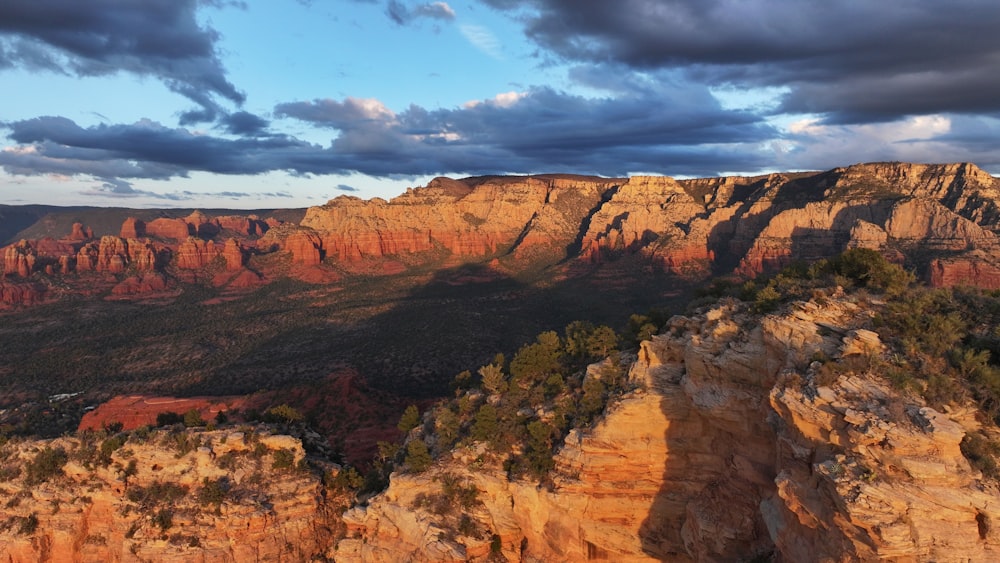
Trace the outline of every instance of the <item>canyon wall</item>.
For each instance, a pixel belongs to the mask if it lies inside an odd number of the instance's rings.
[[[958,448],[965,433],[979,427],[971,410],[935,411],[917,398],[889,389],[879,375],[850,369],[830,379],[819,376],[823,364],[813,358],[866,357],[883,349],[865,304],[847,298],[795,303],[787,313],[759,318],[737,301],[723,302],[700,315],[674,317],[660,335],[643,344],[629,375],[636,388],[611,403],[604,417],[590,429],[572,431],[558,454],[551,484],[510,479],[482,444],[457,451],[422,474],[394,473],[388,490],[344,515],[349,534],[334,553],[348,561],[462,561],[500,557],[509,561],[725,561],[770,556],[789,561],[924,560],[990,560],[1000,548],[1000,534],[989,525],[1000,516],[997,485],[971,467]],[[447,481],[474,485],[481,503],[447,516],[426,507]],[[468,534],[454,529],[459,513],[474,523]]]
[[[812,262],[858,246],[874,249],[914,270],[928,283],[1000,288],[1000,253],[996,234],[1000,228],[1000,181],[971,164],[872,163],[820,172],[685,180],[643,176],[617,179],[567,175],[511,177],[438,178],[388,201],[344,196],[308,210],[299,225],[236,215],[211,217],[197,211],[184,218],[126,219],[118,235],[93,239],[91,231],[79,223],[64,240],[24,240],[3,248],[3,273],[10,283],[35,276],[63,276],[77,271],[120,275],[180,269],[175,278],[186,283],[207,277],[189,272],[206,268],[222,255],[221,266],[235,272],[247,266],[259,280],[290,276],[317,283],[331,283],[354,273],[396,273],[411,267],[444,268],[470,262],[508,274],[549,269],[553,277],[584,274],[616,260],[639,271],[655,267],[693,283],[718,275],[758,276],[798,261]],[[280,250],[284,267],[269,255]],[[63,281],[73,288],[74,277]]]
[[[730,273],[753,276],[802,260],[810,261],[839,253],[849,247],[866,245],[908,262],[929,280],[952,280],[958,275],[932,276],[926,252],[933,252],[957,266],[982,260],[970,251],[985,251],[990,267],[998,267],[995,231],[1000,228],[1000,182],[972,164],[925,165],[898,163],[860,164],[825,172],[688,180],[639,176],[626,179],[542,176],[454,180],[439,178],[389,201],[343,196],[308,211],[301,225],[310,230],[287,245],[296,261],[345,263],[374,258],[424,255],[427,262],[445,256],[464,258],[546,259],[548,265],[570,258],[595,264],[637,254],[669,272],[697,278]],[[992,287],[991,276],[971,280]],[[972,277],[979,270],[964,268]]]
[[[43,442],[9,443],[2,447],[4,455],[0,468],[5,477],[0,485],[5,502],[0,508],[0,560],[16,563],[47,561],[305,561],[324,554],[332,540],[331,519],[318,477],[295,468],[304,455],[301,443],[292,437],[249,431],[160,430],[147,434],[104,436],[88,443],[86,435]],[[51,472],[53,461],[43,467],[38,459],[54,452],[64,452],[62,468]]]

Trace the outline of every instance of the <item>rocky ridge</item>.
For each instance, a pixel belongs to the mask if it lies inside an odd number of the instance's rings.
[[[332,283],[352,274],[398,273],[412,267],[443,268],[471,262],[508,275],[548,268],[552,276],[584,275],[604,263],[628,258],[693,281],[734,273],[749,278],[796,261],[829,257],[851,247],[873,248],[902,263],[933,284],[1000,288],[1000,255],[996,233],[1000,230],[1000,181],[971,164],[872,163],[821,172],[686,180],[641,176],[620,179],[565,175],[513,177],[438,178],[388,201],[342,196],[309,210],[297,226],[251,216],[209,216],[197,211],[184,218],[126,219],[118,236],[93,237],[93,232],[78,223],[64,240],[22,240],[4,248],[5,303],[17,303],[20,295],[36,295],[30,301],[44,300],[46,281],[54,276],[73,286],[73,274],[91,272],[121,275],[155,271],[185,283],[214,277],[190,273],[210,267],[219,256],[222,268],[235,272],[247,267],[254,275],[240,277],[242,286],[256,286],[268,278],[291,276],[314,283]],[[268,255],[279,250],[291,266],[278,266]],[[29,277],[36,280],[30,287],[12,288]]]
[[[694,316],[675,316],[660,335],[643,344],[629,375],[636,388],[612,403],[602,419],[590,429],[571,432],[557,457],[551,487],[510,479],[483,446],[458,451],[423,474],[394,473],[388,491],[345,514],[349,537],[338,544],[337,558],[368,561],[464,561],[501,557],[510,561],[651,560],[738,560],[762,555],[791,561],[918,560],[987,560],[996,558],[1000,537],[990,524],[1000,516],[996,503],[998,486],[969,465],[958,446],[966,434],[980,427],[969,409],[934,410],[917,398],[889,388],[878,375],[860,367],[825,375],[820,357],[847,364],[882,352],[878,335],[871,331],[870,303],[845,297],[795,302],[785,313],[758,317],[738,301],[725,301]],[[446,480],[474,485],[480,502],[460,511],[475,524],[456,532],[457,515],[445,516],[428,508],[426,499],[441,495]]]
[[[440,253],[453,257],[501,258],[501,265],[527,256],[554,264],[569,258],[598,263],[627,255],[640,255],[669,272],[702,278],[732,272],[751,277],[793,262],[831,256],[853,246],[872,247],[906,261],[929,279],[990,284],[992,278],[972,279],[963,276],[977,274],[962,265],[981,261],[985,252],[990,268],[996,268],[997,232],[1000,227],[1000,182],[972,164],[927,165],[899,163],[858,164],[825,172],[690,180],[643,176],[621,179],[540,176],[454,180],[440,178],[389,201],[343,196],[308,211],[301,224],[310,243],[295,242],[296,255],[309,262],[326,259],[337,264],[374,258]],[[929,252],[942,259],[931,268],[926,256]],[[934,269],[951,272],[932,277]]]
[[[0,559],[12,562],[59,561],[305,561],[324,554],[332,539],[331,520],[318,477],[296,468],[305,455],[301,443],[295,438],[250,430],[226,431],[161,430],[143,434],[86,434],[42,442],[11,442],[2,447],[3,497],[8,500],[0,509]],[[64,453],[60,461],[44,464],[38,460],[52,458],[54,451]]]

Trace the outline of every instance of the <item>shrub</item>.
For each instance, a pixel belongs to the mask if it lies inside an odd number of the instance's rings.
[[[25,467],[26,479],[27,484],[32,485],[38,484],[58,475],[62,475],[62,468],[68,460],[67,454],[61,447],[53,448],[47,446],[35,456],[33,460],[27,463]]]
[[[36,532],[39,522],[35,513],[33,513],[28,516],[19,518],[18,529],[18,533],[22,535],[30,535]]]
[[[1000,476],[1000,469],[997,464],[996,456],[1000,454],[1000,444],[989,440],[981,434],[977,433],[970,433],[965,436],[960,444],[960,447],[963,454],[975,468],[979,469],[986,477],[996,479]]]
[[[199,411],[196,409],[190,409],[184,414],[183,419],[183,423],[185,427],[198,427],[205,426],[205,422],[202,418]]]
[[[273,459],[272,468],[282,470],[294,468],[294,454],[289,450],[284,448],[275,451],[273,454]]]
[[[162,508],[153,516],[153,523],[161,529],[161,531],[165,531],[173,526],[173,512],[166,508]]]
[[[283,404],[267,409],[264,414],[264,420],[267,422],[276,422],[291,423],[300,422],[305,419],[301,412],[287,404]]]
[[[205,476],[202,484],[197,493],[199,501],[204,505],[210,504],[221,505],[225,499],[230,489],[230,484],[228,478],[222,477],[212,480]]]
[[[184,418],[176,412],[168,411],[157,414],[156,423],[157,427],[168,426],[184,422]]]

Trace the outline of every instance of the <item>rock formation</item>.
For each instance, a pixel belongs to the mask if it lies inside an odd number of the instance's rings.
[[[124,221],[120,231],[120,237],[125,239],[132,238],[138,239],[146,236],[146,225],[144,221],[133,217],[129,217]]]
[[[750,278],[799,261],[815,261],[854,247],[873,248],[934,284],[964,283],[995,288],[1000,267],[1000,181],[971,164],[871,163],[826,171],[688,180],[642,176],[621,179],[563,175],[512,177],[437,178],[388,201],[343,196],[307,211],[300,225],[237,215],[211,217],[197,210],[182,218],[159,218],[146,223],[132,216],[123,223],[119,237],[92,239],[92,231],[77,223],[66,240],[23,241],[4,248],[4,273],[10,276],[64,275],[72,271],[123,274],[130,268],[147,271],[165,268],[174,254],[181,279],[193,282],[192,271],[207,267],[221,254],[227,270],[235,272],[246,266],[272,280],[289,276],[317,283],[331,283],[350,273],[385,275],[422,267],[441,268],[472,262],[506,273],[550,271],[552,276],[584,275],[620,259],[624,272],[658,268],[692,283],[728,273]],[[276,260],[255,258],[281,249],[296,267],[278,266]]]
[[[168,286],[167,281],[162,274],[155,272],[146,272],[136,275],[127,277],[112,288],[111,293],[116,296],[143,295],[165,291]]]
[[[572,431],[558,454],[550,488],[526,481],[512,481],[484,447],[469,446],[421,474],[394,474],[388,491],[345,514],[349,537],[338,544],[337,558],[370,561],[455,561],[488,555],[493,537],[507,561],[656,560],[685,561],[724,561],[773,556],[790,561],[921,560],[989,560],[1000,546],[1000,533],[989,525],[1000,516],[997,485],[972,468],[958,449],[964,435],[979,426],[968,410],[935,411],[914,397],[901,395],[871,373],[850,369],[833,378],[821,378],[818,355],[836,360],[877,354],[882,347],[865,306],[846,298],[795,303],[787,313],[760,318],[749,314],[738,301],[723,302],[697,316],[672,318],[662,334],[643,344],[629,375],[637,387],[610,405],[603,419],[590,429]],[[457,533],[421,499],[440,497],[444,480],[474,485],[481,504],[463,512],[478,533]]]
[[[839,168],[826,172],[689,180],[642,176],[626,179],[556,176],[451,179],[439,178],[389,201],[377,199],[365,201],[345,195],[308,211],[301,225],[312,229],[319,240],[308,238],[321,257],[345,263],[369,258],[419,256],[429,262],[447,256],[469,259],[491,259],[505,255],[552,264],[568,257],[594,263],[637,254],[673,273],[702,278],[732,271],[751,277],[796,261],[827,257],[854,246],[872,247],[900,260],[909,260],[930,278],[924,249],[954,257],[976,248],[995,255],[997,243],[994,231],[1000,229],[1000,181],[970,164],[929,165],[880,163]],[[295,259],[315,263],[317,252],[308,248],[300,233],[294,233]]]
[[[28,305],[42,302],[45,297],[46,291],[45,287],[35,283],[12,283],[0,282],[0,303],[7,306]]]
[[[132,239],[124,239],[113,236],[103,236],[99,241],[91,242],[82,246],[77,255],[77,270],[83,272],[91,271],[113,273],[124,273],[129,267],[138,272],[147,272],[152,271],[157,267],[159,252],[156,246],[151,242]]]
[[[81,223],[77,222],[72,224],[71,232],[68,238],[73,241],[84,241],[93,238],[93,230],[85,226]]]
[[[33,246],[26,239],[21,241],[6,248],[4,254],[4,273],[15,274],[21,277],[28,277],[33,273],[35,264],[37,259],[37,252]]]
[[[366,258],[429,252],[440,248],[453,255],[483,257],[510,250],[515,245],[526,248],[539,244],[556,247],[572,244],[585,217],[600,201],[604,194],[622,180],[567,176],[536,176],[532,177],[495,177],[473,178],[460,181],[443,178],[434,179],[426,188],[412,189],[388,202],[377,198],[369,201],[343,195],[321,207],[309,209],[301,224],[319,233],[326,256],[341,261],[354,261]]]
[[[184,219],[176,218],[172,219],[168,218],[159,218],[151,221],[146,224],[146,232],[149,236],[176,241],[184,241],[189,235],[194,234],[188,224]]]
[[[331,541],[331,530],[318,476],[294,469],[304,455],[301,443],[292,437],[251,430],[206,432],[161,430],[143,435],[121,435],[94,442],[94,437],[62,438],[42,443],[25,442],[5,445],[2,469],[26,468],[0,483],[6,502],[0,508],[0,559],[14,563],[42,561],[305,561],[324,556]],[[61,465],[54,461],[43,473],[29,469],[38,457],[64,451]]]

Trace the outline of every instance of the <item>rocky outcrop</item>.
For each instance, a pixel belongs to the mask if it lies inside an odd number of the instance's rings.
[[[229,239],[223,244],[218,244],[211,240],[207,241],[189,236],[185,241],[180,244],[176,253],[177,266],[181,269],[191,270],[207,267],[215,260],[221,258],[226,269],[235,271],[241,269],[244,263],[244,256],[241,245],[234,239]]]
[[[129,217],[124,221],[120,231],[120,237],[125,239],[132,238],[138,239],[147,236],[145,222],[134,217]]]
[[[929,284],[936,287],[973,286],[989,289],[1000,289],[1000,265],[996,256],[979,251],[975,251],[955,257],[940,258],[932,260],[928,269]]]
[[[150,272],[156,269],[159,263],[160,250],[151,242],[132,239],[124,239],[113,236],[103,236],[100,240],[83,245],[78,252],[76,259],[76,266],[78,271],[83,272],[91,271],[113,273],[122,273],[129,269],[139,272]]]
[[[33,245],[27,241],[22,239],[20,242],[9,246],[4,250],[4,272],[8,274],[15,274],[21,277],[28,277],[33,273],[37,257],[37,252]]]
[[[294,469],[304,455],[301,443],[296,439],[249,428],[245,431],[156,431],[146,435],[119,435],[113,446],[85,435],[46,442],[7,444],[2,467],[26,467],[45,452],[61,449],[70,459],[53,476],[28,484],[26,470],[1,484],[6,499],[18,499],[0,506],[0,559],[14,563],[41,561],[252,561],[305,561],[324,556],[332,539],[318,475]],[[100,452],[111,455],[101,462]]]
[[[608,190],[621,180],[566,176],[536,176],[521,178],[483,177],[459,181],[442,178],[435,179],[423,188],[412,189],[388,202],[377,198],[369,201],[343,195],[321,207],[309,209],[301,224],[315,230],[322,240],[322,249],[327,257],[348,262],[368,258],[423,253],[441,249],[452,255],[482,257],[539,244],[556,247],[573,243],[583,221]]]
[[[89,227],[85,227],[82,223],[77,222],[72,224],[69,240],[74,241],[85,241],[93,238],[93,231]]]
[[[758,556],[793,561],[916,560],[988,560],[1000,547],[1000,534],[989,525],[1000,516],[997,485],[971,467],[958,448],[964,434],[979,424],[963,409],[938,412],[911,395],[900,395],[871,372],[846,368],[831,377],[816,357],[838,361],[881,354],[882,347],[866,306],[842,298],[795,303],[787,313],[760,318],[748,313],[739,301],[724,302],[697,316],[672,318],[662,334],[643,344],[629,375],[637,387],[614,402],[593,429],[571,431],[556,459],[551,487],[509,479],[482,445],[459,450],[424,474],[394,474],[388,491],[345,514],[349,538],[340,542],[335,556],[368,561],[456,561],[488,555],[490,538],[498,538],[503,558],[509,561],[651,560],[690,561],[744,560]],[[481,504],[463,509],[467,532],[460,532],[430,508],[445,481],[475,486]]]
[[[304,229],[297,229],[287,234],[283,240],[283,250],[291,254],[292,262],[308,266],[317,265],[321,263],[323,255],[321,250],[323,243],[319,236],[314,232]]]
[[[181,241],[186,240],[189,235],[194,234],[188,224],[184,219],[176,218],[159,218],[151,221],[146,224],[146,233],[150,236],[168,240]]]
[[[945,253],[978,248],[993,252],[996,245],[994,231],[1000,229],[1000,182],[972,164],[927,165],[898,163],[874,163],[835,169],[827,172],[687,180],[641,176],[625,179],[544,176],[500,178],[436,179],[423,188],[415,188],[390,201],[341,197],[308,211],[301,225],[313,229],[320,241],[310,240],[314,252],[299,233],[293,242],[300,258],[314,264],[316,257],[349,263],[371,258],[421,256],[424,262],[455,256],[465,260],[506,258],[556,263],[568,257],[596,264],[634,255],[673,273],[696,278],[732,272],[751,277],[796,261],[829,257],[855,245],[876,248],[901,262],[922,249]],[[924,269],[927,262],[922,254],[915,264]]]
[[[46,288],[40,284],[34,283],[12,283],[0,282],[0,304],[11,306],[30,305],[42,302],[46,294]]]
[[[254,237],[261,236],[267,232],[270,228],[269,224],[255,215],[243,216],[228,215],[216,217],[215,222],[221,230],[228,231],[243,236]]]
[[[153,293],[159,293],[167,290],[168,286],[167,281],[163,275],[157,272],[148,272],[131,276],[126,278],[114,286],[111,291],[112,295],[118,296],[147,295]]]

